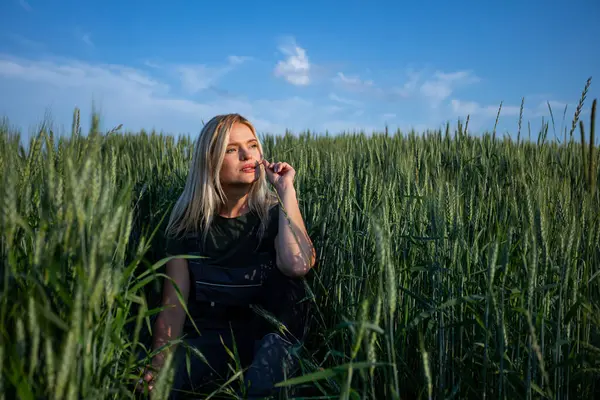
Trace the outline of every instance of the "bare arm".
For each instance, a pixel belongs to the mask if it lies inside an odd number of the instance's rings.
[[[277,257],[277,265],[284,274],[291,277],[301,277],[307,274],[314,265],[316,258],[316,253],[311,240],[307,232],[299,207],[294,186],[290,185],[277,190],[282,202],[284,210],[280,208],[278,234],[275,240],[276,253]],[[285,213],[287,212],[290,221],[289,223]]]
[[[177,296],[176,291],[171,281],[165,279],[164,283],[162,305],[168,307],[161,311],[158,315],[154,325],[153,340],[153,350],[157,349],[173,339],[177,339],[181,334],[186,315],[184,310]],[[173,259],[166,263],[166,274],[173,279],[181,292],[184,301],[187,303],[190,289],[190,282],[188,272],[188,262],[184,259]],[[168,351],[174,351],[176,348],[176,344],[169,349],[158,354],[153,358],[152,365],[159,370],[163,363]]]

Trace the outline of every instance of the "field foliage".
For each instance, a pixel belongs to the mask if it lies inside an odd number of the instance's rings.
[[[531,131],[516,120],[517,136],[500,138],[495,131],[476,137],[469,134],[468,123],[424,133],[363,133],[328,136],[308,134],[262,137],[267,160],[289,162],[297,171],[296,185],[304,217],[318,253],[318,265],[307,280],[314,308],[302,357],[302,377],[287,384],[319,398],[437,398],[592,398],[600,392],[600,206],[598,154],[594,144],[593,104],[590,123],[581,121],[582,102],[571,124],[555,133],[552,119],[527,141]],[[95,114],[90,132],[82,136],[76,110],[71,135],[58,137],[49,126],[43,126],[25,149],[7,123],[0,130],[0,226],[2,262],[0,310],[0,398],[115,399],[131,398],[133,383],[139,376],[138,352],[149,346],[149,325],[157,310],[157,298],[164,272],[163,231],[168,214],[185,181],[194,138],[145,133],[100,132]],[[156,393],[166,393],[169,382],[162,379]]]

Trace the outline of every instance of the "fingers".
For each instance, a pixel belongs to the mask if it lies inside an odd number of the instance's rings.
[[[264,159],[262,161],[262,165],[269,169],[273,170],[275,163],[271,163],[268,161]]]
[[[152,392],[154,385],[153,383],[149,383],[145,384],[140,383],[140,384],[136,386],[137,393],[138,392],[143,393],[145,392],[146,384],[148,392]]]
[[[264,159],[263,158],[262,163],[262,164],[269,169],[273,170],[273,172],[278,173],[285,170],[290,169],[291,167],[288,163],[284,162],[281,162],[271,163]]]
[[[280,172],[286,170],[290,167],[289,164],[288,164],[284,162],[280,162],[279,164],[278,162],[274,169],[275,172]]]
[[[153,374],[150,372],[146,371],[143,377],[138,380],[136,385],[138,391],[144,391],[144,388],[147,384],[148,390],[148,391],[152,391],[154,384],[153,380],[154,378]]]

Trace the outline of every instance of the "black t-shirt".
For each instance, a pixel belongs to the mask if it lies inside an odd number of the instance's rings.
[[[190,278],[190,292],[187,305],[191,316],[200,329],[219,329],[228,327],[230,322],[237,326],[247,324],[249,318],[254,318],[255,314],[243,300],[252,298],[252,304],[257,304],[267,309],[276,310],[272,303],[281,295],[280,289],[286,290],[281,284],[286,280],[276,266],[275,238],[278,232],[280,204],[274,204],[269,211],[268,226],[259,243],[258,232],[261,218],[253,211],[235,218],[227,218],[216,214],[204,243],[200,232],[191,233],[182,238],[167,238],[166,256],[187,255],[201,256],[203,259],[187,259]],[[187,317],[184,332],[193,336],[195,331]],[[260,285],[255,285],[247,288],[239,287],[251,278],[247,275],[252,275],[252,283],[260,281]],[[257,279],[252,272],[260,266],[261,277]]]
[[[279,204],[270,207],[268,227],[264,234],[259,248],[258,235],[258,229],[260,222],[258,215],[254,212],[249,212],[234,218],[227,218],[216,214],[214,218],[205,242],[202,242],[202,236],[198,231],[181,238],[167,238],[166,251],[167,256],[171,256],[185,254],[205,257],[206,261],[224,266],[233,266],[244,262],[258,251],[266,251],[275,255],[274,240],[277,235],[279,219]]]

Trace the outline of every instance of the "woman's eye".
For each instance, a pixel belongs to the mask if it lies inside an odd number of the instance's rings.
[[[235,148],[231,148],[226,150],[226,153],[230,153],[236,150]],[[254,144],[250,146],[252,147],[250,148],[258,148],[258,144]]]

